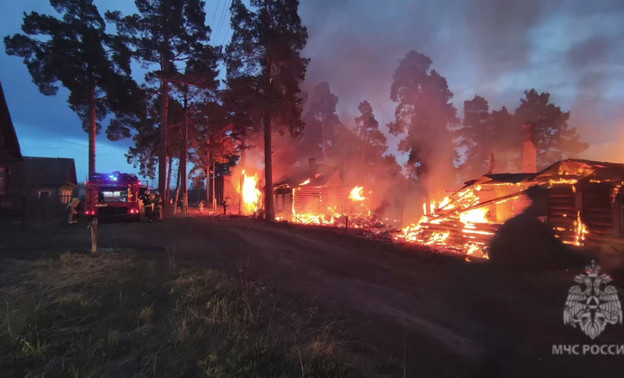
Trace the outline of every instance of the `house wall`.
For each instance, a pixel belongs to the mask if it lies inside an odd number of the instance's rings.
[[[274,189],[274,200],[275,212],[278,217],[290,220],[290,216],[292,215],[293,205],[293,189],[288,187],[284,188]]]
[[[576,242],[575,223],[577,219],[580,208],[577,208],[576,195],[572,185],[556,185],[548,190],[548,208],[547,219],[548,223],[552,225],[556,234],[562,242],[572,243]]]
[[[344,187],[312,187],[304,186],[296,189],[294,193],[294,211],[299,214],[305,213],[324,214],[328,212],[330,207],[335,212],[345,214],[349,212],[352,204],[349,198],[349,194],[350,190]]]
[[[624,241],[624,231],[622,227],[623,208],[621,194],[614,202],[612,196],[614,184],[609,182],[599,183],[590,182],[576,185],[556,185],[549,189],[548,212],[548,221],[553,227],[560,240],[570,244],[578,242],[577,238],[578,220],[580,215],[580,220],[585,227],[586,232],[580,241],[583,246],[592,249],[599,249],[606,245],[622,245]]]
[[[61,187],[43,187],[32,190],[25,199],[26,211],[26,219],[50,219],[63,218],[66,213],[66,205],[71,201],[73,190],[73,188],[69,186],[65,186]]]
[[[614,218],[617,216],[614,212],[614,205],[611,194],[614,188],[613,184],[609,183],[590,183],[582,187],[580,196],[582,212],[581,217],[589,232],[586,236],[586,245],[591,246],[598,246],[617,237]]]

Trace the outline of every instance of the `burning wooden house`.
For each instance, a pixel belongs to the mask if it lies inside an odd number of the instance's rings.
[[[344,184],[339,171],[336,167],[316,163],[315,159],[311,158],[308,166],[294,171],[274,185],[274,193],[276,216],[280,219],[301,223],[328,224],[334,225],[338,222],[345,222],[348,215],[359,214],[363,211],[363,195],[361,186],[350,189]]]
[[[406,227],[399,238],[460,251],[469,254],[486,255],[488,242],[503,222],[521,212],[530,202],[524,194],[529,186],[540,185],[548,189],[548,214],[545,221],[552,226],[555,234],[563,243],[597,249],[607,246],[619,250],[624,249],[624,210],[621,190],[624,185],[624,164],[620,164],[574,159],[560,161],[537,173],[500,174],[487,174],[477,179],[466,182],[465,186],[438,203],[432,203],[425,211],[425,216],[418,224]]]

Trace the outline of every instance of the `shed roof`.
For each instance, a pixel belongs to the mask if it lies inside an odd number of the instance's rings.
[[[575,178],[579,180],[584,179],[591,179],[603,181],[624,181],[624,164],[577,159],[566,159],[568,160],[558,161],[545,169],[537,173],[533,179],[535,181],[541,181],[556,178]]]
[[[513,184],[523,182],[532,183],[545,181],[555,179],[574,179],[578,180],[589,179],[604,181],[624,181],[624,164],[594,161],[581,159],[565,159],[567,160],[558,161],[539,172],[535,173],[507,173],[487,174],[475,179],[465,182],[465,186],[488,184],[509,183]]]
[[[287,176],[278,181],[273,187],[288,187],[293,188],[301,186],[305,186],[318,187],[330,185],[332,186],[341,185],[342,183],[339,177],[338,169],[335,167],[323,164],[318,164],[313,167],[300,168],[293,171]]]
[[[0,84],[0,162],[4,161],[13,162],[22,160],[22,156],[19,144],[3,91],[1,81]]]
[[[74,159],[68,158],[29,157],[24,157],[21,169],[23,170],[24,174],[28,175],[28,180],[33,184],[40,187],[49,186],[57,187],[64,185],[77,186],[77,180]]]

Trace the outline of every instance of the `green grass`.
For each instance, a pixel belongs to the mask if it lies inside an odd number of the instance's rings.
[[[358,346],[341,322],[325,318],[317,308],[289,295],[282,294],[246,279],[242,274],[235,279],[208,268],[186,267],[176,262],[172,254],[162,258],[148,257],[138,252],[87,255],[66,253],[59,258],[30,261],[0,260],[3,285],[0,289],[0,369],[4,376],[103,376],[328,377],[396,375],[397,371],[370,348]]]

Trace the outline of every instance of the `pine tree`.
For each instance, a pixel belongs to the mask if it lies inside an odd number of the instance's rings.
[[[305,158],[313,157],[322,160],[326,160],[334,155],[334,150],[336,147],[336,139],[339,128],[343,126],[336,112],[336,106],[339,100],[337,96],[331,92],[328,81],[317,84],[307,102],[307,106],[308,110],[304,116],[305,125],[305,129],[302,134],[300,151],[305,154]]]
[[[211,55],[212,51],[208,44],[210,36],[210,28],[205,23],[205,2],[200,0],[134,0],[139,13],[123,17],[120,12],[107,12],[106,17],[115,22],[119,33],[128,39],[135,48],[134,55],[146,66],[153,66],[157,68],[146,75],[146,82],[151,83],[158,83],[160,94],[160,117],[158,145],[158,186],[163,196],[164,204],[168,205],[167,190],[168,127],[168,117],[171,82],[186,82],[188,79],[183,78],[184,68],[179,68],[180,62],[193,62],[202,67],[202,60]],[[203,69],[209,68],[211,64],[205,64]]]
[[[524,98],[521,99],[521,103],[515,112],[515,118],[518,125],[529,122],[534,124],[533,130],[535,142],[538,153],[538,167],[543,168],[559,160],[574,156],[588,148],[588,144],[580,140],[580,136],[575,128],[569,128],[568,121],[570,116],[570,112],[563,112],[560,107],[555,105],[550,102],[550,94],[546,92],[539,93],[534,89],[524,91]]]
[[[307,41],[307,29],[302,25],[298,12],[299,0],[250,0],[251,7],[247,8],[241,0],[233,0],[231,8],[232,15],[231,24],[233,30],[232,41],[226,48],[227,80],[245,80],[252,90],[249,98],[245,100],[253,110],[262,103],[262,126],[264,137],[265,175],[265,204],[266,220],[273,221],[275,217],[273,201],[271,132],[274,124],[282,127],[286,126],[294,136],[304,128],[301,116],[303,100],[300,85],[304,79],[308,60],[301,57],[300,53]]]
[[[453,169],[453,148],[450,128],[458,122],[455,109],[450,101],[453,95],[449,89],[445,78],[431,68],[432,60],[425,55],[412,50],[404,58],[399,60],[399,65],[394,74],[390,97],[392,101],[398,103],[395,112],[395,120],[388,125],[390,132],[395,135],[403,135],[398,147],[400,151],[408,154],[408,160],[406,165],[412,177],[421,180],[427,177],[432,169],[436,169],[435,177],[440,181],[436,184],[448,185],[452,179],[450,173]],[[438,190],[446,188],[435,188]]]
[[[118,117],[112,125],[116,127],[135,118],[134,112],[140,111],[143,95],[130,76],[130,52],[121,38],[107,34],[105,22],[92,0],[50,0],[50,4],[63,17],[59,19],[52,16],[33,12],[24,16],[22,27],[24,34],[4,37],[7,54],[22,57],[35,83],[43,95],[54,95],[58,92],[57,82],[67,88],[70,93],[68,101],[72,110],[77,113],[83,123],[83,127],[89,135],[88,173],[91,178],[95,172],[96,136],[102,126],[98,123],[112,110]]]
[[[359,138],[363,144],[363,149],[364,161],[368,164],[375,164],[387,150],[387,146],[386,145],[387,139],[383,133],[379,130],[379,124],[374,115],[372,107],[369,102],[365,100],[358,105],[359,116],[355,118],[355,127]]]

